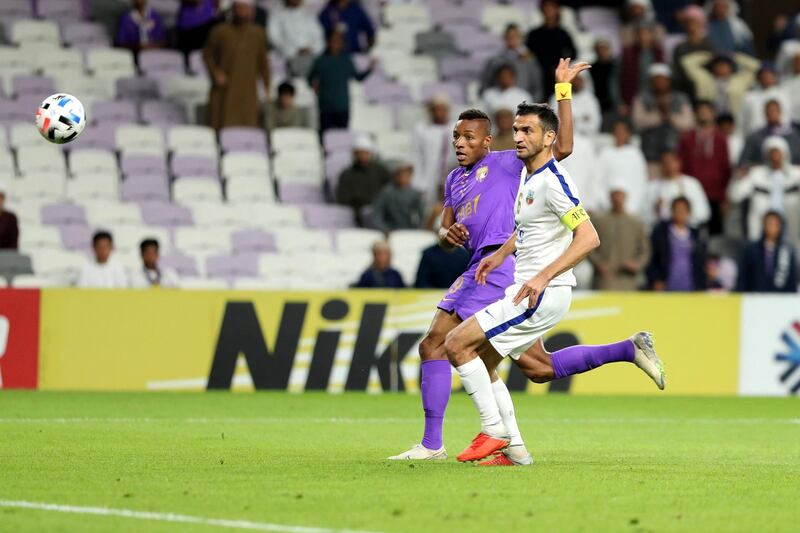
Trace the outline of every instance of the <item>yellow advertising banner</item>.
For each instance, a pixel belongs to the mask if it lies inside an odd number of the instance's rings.
[[[123,291],[50,289],[42,290],[39,387],[44,390],[130,390],[281,389],[293,391],[392,390],[417,392],[419,361],[416,349],[426,330],[442,293],[429,291],[260,292],[222,291]],[[740,299],[736,296],[576,293],[569,315],[546,339],[549,350],[578,343],[597,344],[620,340],[641,329],[652,331],[668,372],[668,394],[735,394],[737,386]],[[615,364],[545,386],[530,383],[507,362],[502,369],[511,389],[536,393],[565,392],[580,394],[634,394],[659,392],[633,365]]]

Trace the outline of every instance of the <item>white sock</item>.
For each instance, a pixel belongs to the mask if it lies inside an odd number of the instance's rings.
[[[487,368],[480,358],[476,358],[471,361],[456,368],[464,388],[470,396],[479,413],[483,432],[493,437],[506,437],[507,433],[494,396],[491,382]]]
[[[510,440],[510,446],[524,445],[515,416],[513,402],[509,391],[503,381],[499,379],[492,383],[492,387],[496,403],[503,421],[507,429]]]

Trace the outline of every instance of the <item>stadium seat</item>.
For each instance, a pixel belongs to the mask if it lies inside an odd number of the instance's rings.
[[[83,55],[78,50],[70,49],[53,49],[43,53],[38,53],[33,56],[33,63],[37,69],[47,73],[48,70],[57,71],[65,71],[70,70],[77,73],[82,73],[84,69]]]
[[[3,0],[0,4],[0,19],[4,21],[18,19],[26,19],[34,16],[33,9],[32,10],[33,5],[30,0]]]
[[[498,35],[502,33],[508,24],[516,24],[520,26],[522,31],[528,30],[530,15],[525,13],[521,7],[514,5],[487,4],[481,13],[481,25],[491,32]]]
[[[172,193],[173,199],[176,203],[184,205],[190,205],[198,203],[222,203],[222,192],[220,184],[218,180],[204,178],[184,177],[176,179],[172,187]]]
[[[113,232],[115,251],[121,254],[130,254],[138,256],[140,252],[140,245],[143,240],[148,239],[156,239],[159,243],[160,253],[168,253],[171,247],[168,231],[163,228],[153,226],[139,225],[126,225],[114,229]]]
[[[136,76],[124,77],[115,80],[116,93],[116,97],[121,100],[134,100],[134,101],[155,99],[159,98],[159,88],[158,83],[154,80]]]
[[[30,110],[21,108],[18,103],[12,100],[0,100],[0,126],[14,123],[27,122],[29,128],[32,115]]]
[[[55,86],[53,80],[47,76],[35,75],[27,75],[15,75],[12,80],[12,94],[18,97],[35,97],[40,100],[43,100],[50,95],[56,92]]]
[[[227,228],[209,227],[200,228],[188,227],[180,227],[175,230],[174,239],[175,246],[178,251],[191,255],[206,255],[230,253],[230,233]]]
[[[317,157],[319,150],[319,138],[318,134],[315,130],[308,128],[279,128],[272,132],[272,149],[276,154],[280,154],[284,152],[307,152],[311,156]]]
[[[354,139],[354,133],[347,129],[328,129],[323,134],[323,145],[325,153],[332,154],[338,152],[351,152]]]
[[[320,159],[316,158],[311,158],[295,152],[291,152],[283,154],[278,154],[273,160],[273,164],[276,180],[280,183],[322,183],[322,172]]]
[[[86,49],[93,46],[100,48],[105,48],[109,46],[110,42],[109,38],[103,25],[95,22],[79,22],[67,22],[62,25],[61,36],[64,44],[74,49]]]
[[[223,128],[220,132],[220,147],[223,152],[254,152],[267,154],[267,140],[263,129],[258,128],[238,127]]]
[[[99,124],[108,122],[115,124],[137,123],[139,119],[138,111],[134,102],[121,100],[115,100],[113,101],[94,101],[88,111],[87,116],[91,122]]]
[[[176,253],[161,255],[159,262],[161,267],[174,269],[180,277],[198,277],[198,272],[197,263],[194,257]]]
[[[123,155],[136,153],[151,154],[164,154],[166,147],[164,143],[163,136],[161,129],[153,126],[145,126],[132,124],[120,125],[116,130],[116,144],[117,148]]]
[[[384,23],[391,27],[395,27],[401,29],[414,33],[421,30],[428,29],[432,26],[431,15],[428,9],[425,5],[413,4],[396,4],[389,4],[384,7],[383,14]],[[413,27],[414,32],[410,31]]]
[[[348,206],[317,204],[319,205],[308,204],[300,206],[303,209],[306,226],[310,228],[328,229],[355,228],[355,221],[353,209]]]
[[[241,176],[232,176],[226,180],[226,198],[229,204],[239,204],[252,203],[264,205],[265,204],[271,204],[275,202],[275,196],[272,183],[265,179],[260,177],[243,175]]]
[[[19,249],[24,253],[31,253],[42,250],[61,250],[62,246],[60,234],[57,228],[49,226],[28,226],[21,231],[19,237]]]
[[[5,282],[15,276],[33,274],[31,257],[13,250],[0,250],[0,281]]]
[[[386,129],[387,124],[393,124],[393,115],[390,107],[381,105],[357,105],[352,108],[351,112],[350,129],[357,132],[375,133]]]
[[[285,277],[293,274],[297,272],[300,262],[295,256],[278,253],[263,253],[259,255],[258,264],[258,274],[266,279],[280,277]]]
[[[271,253],[277,251],[274,234],[266,231],[255,229],[245,229],[231,233],[231,248],[234,255],[254,253]]]
[[[279,196],[282,202],[286,204],[324,204],[325,200],[322,188],[319,184],[297,183],[281,183],[279,187]]]
[[[413,54],[415,43],[415,32],[408,31],[404,28],[386,28],[378,32],[376,36],[376,42],[374,48],[370,51],[382,57],[382,51],[391,52],[402,51],[409,55]]]
[[[57,226],[66,225],[79,224],[86,225],[87,221],[85,210],[81,206],[71,203],[63,202],[51,203],[42,205],[40,212],[41,223],[45,225],[53,225]]]
[[[377,230],[362,228],[352,228],[348,229],[339,229],[334,233],[335,247],[339,253],[364,252],[370,251],[374,243],[384,239],[383,233]]]
[[[321,252],[333,252],[332,240],[330,232],[319,229],[302,229],[286,228],[276,233],[276,246],[279,252],[286,253],[299,253],[308,252],[309,243],[313,243],[313,250]]]
[[[16,213],[18,221],[18,226],[24,228],[33,225],[40,225],[40,209],[43,204],[58,199],[22,198],[15,198],[13,194],[13,188],[11,189],[12,195],[7,195],[6,202],[6,208]],[[5,183],[13,187],[14,182],[9,181]]]
[[[377,132],[377,151],[382,160],[400,160],[409,161],[412,153],[411,148],[411,137],[409,133],[405,131],[395,131],[385,130]]]
[[[66,176],[66,165],[63,152],[55,146],[45,143],[41,143],[41,138],[39,146],[22,146],[17,149],[17,164],[20,175],[25,176],[29,174],[37,174],[52,175],[54,179],[61,181],[62,177]]]
[[[148,100],[141,103],[141,118],[144,123],[149,125],[166,126],[185,124],[187,120],[185,109],[181,106],[172,102],[160,100]]]
[[[30,45],[43,46],[54,48],[60,47],[59,29],[55,22],[50,21],[27,19],[22,19],[11,22],[10,42],[18,46],[26,46]]]
[[[91,247],[93,232],[89,226],[85,224],[70,224],[68,225],[63,225],[58,228],[60,232],[62,244],[65,250],[82,252],[87,254],[91,252]]]
[[[162,177],[165,183],[167,180],[167,167],[166,158],[162,155],[153,155],[134,153],[123,153],[120,162],[120,167],[124,176],[135,175],[147,175],[157,177]]]
[[[35,126],[31,122],[31,117],[28,113],[28,120],[24,122],[15,122],[9,129],[9,145],[12,149],[19,150],[20,148],[27,147],[40,148],[38,147],[52,148],[51,152],[54,153],[59,150],[54,146],[42,143],[42,138]]]
[[[70,152],[69,159],[69,164],[71,175],[86,174],[107,174],[116,177],[118,176],[118,166],[116,157],[112,152],[100,149],[92,148],[86,149],[75,149]]]
[[[178,177],[205,177],[219,179],[218,162],[216,156],[216,152],[212,152],[208,155],[180,153],[175,154],[171,159],[170,166],[170,171],[173,176]]]
[[[190,125],[178,125],[170,128],[167,133],[167,144],[170,151],[182,153],[203,154],[217,153],[217,144],[214,130],[208,126]]]
[[[118,225],[142,225],[142,215],[139,206],[135,204],[116,202],[104,200],[92,200],[84,203],[89,223],[94,227],[108,229],[112,229]]]
[[[136,72],[133,55],[130,50],[122,48],[100,48],[88,50],[86,54],[86,66],[96,77],[109,78],[116,80],[122,78],[134,76]]]
[[[150,175],[132,175],[126,177],[122,184],[122,200],[129,202],[163,202],[168,203],[170,200],[170,194],[166,176]]]
[[[140,204],[143,223],[148,225],[163,226],[173,228],[181,226],[188,226],[193,224],[193,220],[192,211],[185,207],[165,202],[152,201]]]
[[[363,85],[364,89],[364,100],[370,104],[383,104],[394,105],[413,102],[412,94],[409,88],[404,84],[387,80],[382,80],[380,77],[374,76],[367,80]]]
[[[115,125],[107,124],[93,125],[89,124],[79,138],[73,143],[75,147],[87,148],[88,149],[93,148],[111,151],[116,151],[115,132],[116,128]]]
[[[226,153],[222,156],[221,167],[223,178],[229,178],[235,176],[240,176],[257,177],[266,179],[270,178],[269,163],[265,155],[247,152],[234,152],[230,153]]]
[[[96,200],[104,200],[115,201],[119,199],[119,179],[115,171],[114,173],[101,173],[97,174],[91,173],[73,173],[73,177],[66,182],[66,197],[71,200],[77,202]]]
[[[93,102],[98,101],[106,101],[114,98],[114,80],[107,78],[84,74],[79,72],[75,72],[70,75],[59,75],[58,82],[59,90],[70,94],[79,95],[81,101],[87,109],[91,109]],[[91,116],[87,117],[91,120]]]
[[[258,275],[258,254],[247,253],[232,256],[226,254],[207,257],[205,263],[206,270],[205,270],[207,278],[220,278],[230,280],[239,277],[254,277]]]
[[[443,30],[433,30],[423,33],[417,33],[415,37],[415,49],[418,54],[427,55],[432,57],[439,61],[446,60],[448,57],[461,55],[461,51],[456,44],[455,38],[449,31]]]
[[[235,207],[240,212],[247,222],[246,227],[273,231],[276,227],[285,228],[298,228],[303,226],[303,214],[300,208],[296,206],[276,204],[272,205],[265,209],[263,205],[255,204],[242,204]]]
[[[45,288],[49,288],[69,286],[68,282],[54,278],[36,275],[18,275],[13,278],[11,286],[14,288],[23,289]]]
[[[421,255],[423,250],[433,244],[437,241],[435,232],[420,230],[399,230],[392,232],[389,236],[389,242],[393,255],[394,266],[401,274],[406,284],[412,285],[416,277],[416,273]]]
[[[436,82],[423,85],[420,92],[420,102],[427,103],[432,97],[445,96],[449,101],[452,106],[457,106],[464,105],[466,101],[464,87],[460,84],[452,82]]]
[[[138,58],[138,64],[141,71],[146,77],[155,78],[184,74],[184,58],[182,53],[176,50],[164,49],[151,49],[140,51]]]
[[[193,217],[196,225],[200,227],[240,229],[251,227],[251,221],[237,207],[224,204],[204,202],[192,205]]]
[[[186,110],[189,117],[193,120],[196,106],[206,104],[208,99],[208,94],[210,86],[209,80],[200,77],[182,76],[172,76],[159,79],[159,92],[161,97],[182,105]]]
[[[37,13],[39,17],[52,20],[59,23],[70,20],[78,21],[82,18],[83,12],[81,0],[44,0],[37,3]]]
[[[16,202],[22,201],[23,202],[34,200],[41,202],[55,201],[63,199],[65,195],[66,181],[65,176],[62,174],[46,173],[37,173],[29,174],[22,178],[9,181],[11,196]]]

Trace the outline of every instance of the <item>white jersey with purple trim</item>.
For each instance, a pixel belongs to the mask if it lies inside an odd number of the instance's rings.
[[[530,174],[523,168],[520,181],[520,185],[515,203],[516,243],[516,260],[515,283],[524,283],[535,276],[564,253],[571,243],[573,230],[582,222],[588,219],[588,215],[580,204],[577,187],[567,171],[552,157],[545,165]],[[550,286],[576,286],[576,281],[571,268],[550,281]]]

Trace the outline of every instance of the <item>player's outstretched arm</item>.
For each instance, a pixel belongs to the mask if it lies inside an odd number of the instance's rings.
[[[570,65],[571,58],[561,58],[556,71],[556,93],[559,121],[559,132],[553,149],[555,160],[560,161],[572,154],[574,144],[571,85],[573,80],[583,71],[592,67],[588,62],[580,62]]]
[[[488,274],[500,266],[504,262],[507,257],[516,251],[516,231],[514,231],[506,242],[492,254],[482,259],[475,273],[475,280],[481,285],[485,285]]]
[[[529,308],[534,307],[539,296],[553,279],[562,273],[572,268],[585,258],[588,254],[599,246],[600,242],[598,234],[588,217],[574,228],[572,242],[562,255],[546,267],[538,274],[522,286],[512,302],[516,305],[529,297]]]
[[[455,221],[455,215],[451,206],[446,206],[443,210],[441,226],[438,232],[439,244],[442,248],[449,250],[459,246],[464,246],[469,237],[469,233],[466,227],[462,224]]]

